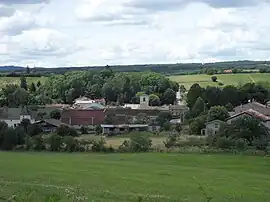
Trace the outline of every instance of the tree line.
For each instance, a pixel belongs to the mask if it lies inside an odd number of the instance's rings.
[[[10,84],[2,88],[0,95],[0,105],[5,106],[14,107],[28,105],[41,105],[55,103],[72,104],[75,99],[81,96],[86,96],[93,99],[100,98],[105,98],[108,103],[116,104],[131,103],[139,103],[139,96],[142,92],[150,95],[150,104],[156,106],[166,104],[173,104],[176,98],[176,93],[179,87],[178,83],[172,81],[160,74],[151,72],[143,73],[115,73],[109,68],[99,72],[91,71],[77,71],[65,73],[64,75],[55,75],[48,77],[45,83],[41,84],[40,82],[28,84],[25,77],[20,77],[20,85]]]

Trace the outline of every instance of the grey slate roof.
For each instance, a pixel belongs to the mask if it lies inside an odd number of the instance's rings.
[[[29,113],[30,112],[26,109],[20,108],[9,108],[5,107],[0,109],[0,119],[3,119],[16,120],[20,119],[20,115],[28,115]]]
[[[240,113],[246,111],[250,109],[252,109],[258,112],[267,116],[270,116],[270,108],[265,105],[261,104],[257,102],[252,102],[239,106],[235,108],[234,109],[235,113]]]

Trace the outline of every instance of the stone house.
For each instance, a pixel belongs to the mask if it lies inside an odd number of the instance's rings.
[[[205,124],[206,126],[206,128],[202,130],[202,135],[216,135],[219,131],[223,123],[224,124],[225,122],[218,120],[214,120]]]
[[[29,123],[34,123],[35,121],[35,117],[31,111],[26,107],[18,108],[12,108],[4,107],[0,109],[0,121],[3,122],[7,123],[8,127],[12,127],[14,128],[18,126],[22,121],[22,120],[27,119],[31,122]]]
[[[266,129],[270,132],[270,116],[267,116],[259,112],[252,109],[247,109],[249,110],[243,111],[241,112],[233,115],[226,120],[226,123],[231,124],[238,119],[246,117],[252,117],[257,119],[260,120],[261,124],[264,125]],[[219,120],[216,120],[206,123],[206,128],[202,130],[202,134],[205,135],[213,135],[217,134],[221,127],[224,122]]]

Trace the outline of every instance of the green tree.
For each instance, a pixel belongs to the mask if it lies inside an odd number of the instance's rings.
[[[21,76],[20,79],[20,87],[23,89],[27,90],[27,82],[25,77],[23,76]]]
[[[229,116],[229,114],[226,108],[222,106],[213,106],[215,107],[211,107],[208,112],[207,117],[207,121],[209,122],[214,120],[218,120],[225,121]]]
[[[25,134],[29,133],[28,132],[28,128],[30,125],[31,124],[29,119],[23,119],[20,124],[24,129]]]
[[[52,134],[48,139],[48,143],[50,150],[50,151],[57,152],[55,151],[60,151],[62,149],[63,139],[61,136],[54,134]]]
[[[27,135],[31,137],[39,135],[43,132],[42,128],[37,124],[31,124],[29,125],[28,126],[27,131]]]
[[[181,85],[180,88],[180,92],[183,93],[187,92],[187,90],[184,85]]]
[[[235,109],[234,108],[232,104],[231,103],[227,103],[225,106],[228,111],[231,112]]]
[[[159,106],[160,104],[160,100],[159,96],[155,95],[156,94],[151,94],[149,97],[149,105],[152,106]]]
[[[1,145],[0,145],[2,150],[12,150],[17,144],[17,140],[18,142],[16,131],[12,128],[8,128],[3,132],[2,136]]]
[[[169,88],[170,89],[168,89],[164,92],[163,99],[163,103],[168,105],[170,104],[174,104],[174,103],[176,100],[176,94],[174,90],[173,92],[173,90]]]
[[[41,84],[41,82],[39,80],[37,83],[37,87],[40,88]]]
[[[213,82],[217,82],[217,76],[212,76],[211,78]]]
[[[95,128],[95,131],[96,135],[101,135],[103,131],[103,127],[102,129],[101,125],[97,125]]]
[[[193,107],[191,113],[192,111],[192,116],[195,117],[199,116],[201,113],[205,111],[205,105],[204,100],[200,97],[199,96],[195,103]]]
[[[230,103],[234,106],[236,106],[240,104],[241,102],[240,98],[240,94],[238,88],[234,86],[230,85],[226,86],[222,89],[222,91],[220,97],[220,102],[222,105],[226,105],[226,104]]]
[[[193,84],[190,88],[187,95],[187,105],[189,108],[193,108],[193,107],[195,103],[199,97],[202,97],[203,90],[200,86],[200,85],[196,83],[197,84]]]
[[[221,89],[217,87],[207,87],[205,90],[204,96],[207,104],[209,108],[210,107],[220,105],[221,101],[220,99],[221,95]]]
[[[78,135],[77,131],[73,128],[67,127],[69,126],[62,125],[56,129],[56,134],[62,137],[66,136],[70,136],[74,137],[78,136]]]
[[[32,82],[30,86],[29,90],[31,93],[35,93],[36,91],[36,87],[34,83]]]
[[[196,118],[190,123],[189,128],[189,133],[192,135],[201,135],[201,131],[204,127],[205,128],[206,119],[205,116],[200,116]]]

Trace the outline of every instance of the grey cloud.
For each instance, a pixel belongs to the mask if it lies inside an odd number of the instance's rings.
[[[263,2],[270,2],[267,0],[196,0],[194,1],[199,1],[207,4],[211,6],[212,7],[218,8],[235,7],[240,7],[253,6]]]
[[[262,3],[270,3],[270,0],[133,0],[125,4],[125,6],[149,10],[150,11],[160,11],[167,10],[178,9],[190,3],[198,3],[198,2],[207,4],[212,7],[219,8],[238,7],[242,7],[253,6]]]
[[[141,9],[146,9],[152,11],[158,11],[167,10],[176,9],[190,2],[192,0],[133,0],[125,4],[126,7],[133,7]]]
[[[13,4],[38,4],[43,3],[47,3],[51,0],[0,0],[0,4],[10,5]]]
[[[13,15],[15,11],[13,8],[6,7],[2,6],[2,8],[0,5],[0,17],[9,17]]]

